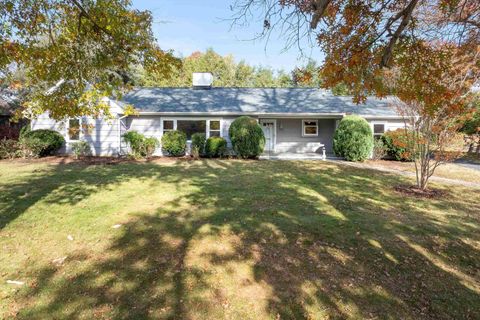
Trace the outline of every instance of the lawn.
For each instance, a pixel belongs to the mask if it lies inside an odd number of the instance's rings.
[[[463,167],[462,165],[455,163],[446,163],[439,166],[434,172],[434,177],[444,178],[458,180],[480,184],[480,170],[476,170],[471,168]],[[365,162],[373,167],[391,169],[408,172],[415,173],[415,164],[412,162],[390,161],[382,160],[378,160],[374,161],[370,160]]]
[[[317,161],[229,161],[203,160],[190,162],[126,163],[111,165],[88,165],[56,161],[0,162],[0,318],[39,319],[316,319],[452,319],[480,319],[480,189],[434,185],[448,193],[440,199],[415,199],[396,193],[394,185],[411,181],[404,177]],[[10,284],[7,280],[21,281],[25,284]]]

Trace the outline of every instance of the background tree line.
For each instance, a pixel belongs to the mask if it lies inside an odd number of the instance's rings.
[[[296,68],[290,72],[283,70],[276,70],[270,67],[262,66],[253,66],[244,61],[236,62],[234,55],[228,55],[222,56],[210,48],[203,52],[196,51],[189,56],[181,59],[182,63],[174,68],[171,77],[167,78],[160,75],[148,72],[140,65],[136,67],[132,70],[132,81],[135,86],[174,87],[190,87],[192,84],[192,74],[195,72],[211,72],[214,76],[214,81],[213,85],[216,87],[278,87],[282,88],[295,87],[320,87],[322,82],[319,72],[319,66],[314,60],[310,60],[304,65]],[[347,95],[348,91],[345,86],[340,85],[333,88],[333,92],[338,95]]]

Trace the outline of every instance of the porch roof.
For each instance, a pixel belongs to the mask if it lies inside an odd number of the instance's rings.
[[[315,88],[215,88],[203,90],[188,88],[137,88],[126,94],[120,104],[131,104],[141,113],[183,114],[262,115],[332,115],[356,114],[368,117],[400,117],[391,105],[392,98],[381,99],[369,97],[365,104],[355,104],[350,96],[335,96],[327,91]]]

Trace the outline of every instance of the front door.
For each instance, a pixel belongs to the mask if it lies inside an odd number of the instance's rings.
[[[265,146],[264,151],[269,152],[274,151],[275,141],[275,120],[272,120],[262,119],[259,121],[265,137]]]

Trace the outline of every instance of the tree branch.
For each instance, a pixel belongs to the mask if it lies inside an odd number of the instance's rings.
[[[113,38],[113,35],[107,30],[103,27],[98,24],[91,16],[82,5],[81,3],[80,3],[76,0],[68,0],[71,2],[81,11],[81,15],[82,15],[86,18],[99,30],[100,30],[104,33]]]
[[[389,42],[385,48],[380,65],[381,68],[388,66],[391,59],[392,55],[393,48],[398,40],[410,21],[412,16],[413,11],[418,3],[418,0],[412,0],[405,9],[396,16],[399,17],[403,17],[400,23],[395,32],[392,36]]]
[[[328,5],[330,4],[331,0],[316,0],[312,2],[312,7],[314,12],[312,18],[310,25],[311,30],[312,29],[316,29],[317,26],[320,20],[323,16]]]

